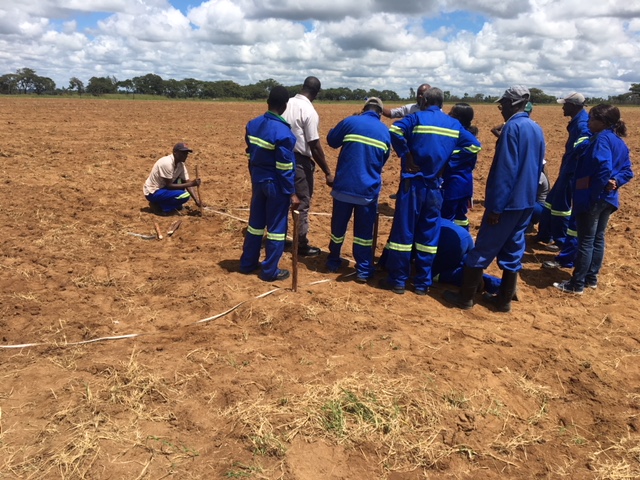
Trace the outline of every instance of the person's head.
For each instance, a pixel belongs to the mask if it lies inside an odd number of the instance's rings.
[[[462,103],[457,103],[450,109],[449,116],[458,120],[459,120],[463,127],[468,130],[472,132],[474,135],[477,134],[477,128],[471,125],[474,117],[474,111],[472,107],[467,103],[460,102]]]
[[[430,84],[424,83],[419,86],[416,93],[416,102],[419,106],[421,102],[421,101],[424,96],[425,92],[431,88]]]
[[[627,135],[627,129],[625,124],[621,119],[620,110],[615,106],[608,104],[599,104],[592,108],[589,113],[589,121],[588,125],[591,132],[595,134],[607,129],[612,129],[618,136],[623,137]]]
[[[444,92],[440,89],[436,87],[431,87],[425,91],[422,101],[421,108],[427,108],[431,106],[436,106],[441,108],[444,102]]]
[[[498,103],[498,107],[501,111],[503,118],[506,121],[516,113],[523,112],[530,98],[530,93],[527,87],[523,85],[515,85],[508,88],[496,102]]]
[[[563,115],[573,118],[586,106],[586,101],[585,97],[581,93],[573,92],[566,97],[561,99],[558,99],[557,102],[563,105]]]
[[[175,162],[183,162],[187,160],[188,154],[193,152],[193,150],[189,148],[187,144],[181,142],[174,145],[173,150],[173,154]]]
[[[268,106],[269,110],[278,114],[281,115],[286,109],[287,104],[290,97],[288,90],[283,86],[274,86],[270,91],[267,101]]]
[[[381,114],[384,108],[383,103],[379,98],[375,97],[369,97],[366,101],[362,110],[363,112],[370,111],[374,111],[379,114]]]
[[[313,76],[308,76],[304,81],[301,93],[307,97],[311,102],[315,99],[320,91],[321,87],[321,83],[319,79]]]

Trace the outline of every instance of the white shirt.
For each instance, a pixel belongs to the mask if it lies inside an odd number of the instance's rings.
[[[311,150],[308,143],[319,139],[319,116],[309,99],[303,95],[298,94],[294,97],[289,99],[286,110],[282,115],[291,126],[292,132],[296,138],[296,143],[294,151],[308,157],[312,157]]]
[[[412,104],[408,104],[400,107],[394,108],[390,110],[390,118],[402,118],[409,115],[420,111],[420,106],[416,103]]]
[[[189,181],[189,175],[183,162],[175,162],[173,154],[158,159],[153,167],[149,176],[145,182],[143,188],[143,192],[145,196],[155,193],[159,189],[164,188],[167,184],[174,183],[179,178],[184,182]]]

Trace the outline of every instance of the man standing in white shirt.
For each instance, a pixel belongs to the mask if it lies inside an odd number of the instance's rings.
[[[412,104],[408,104],[403,106],[391,109],[386,106],[383,110],[382,115],[389,118],[402,118],[410,114],[420,111],[420,104],[425,92],[432,87],[428,84],[424,83],[419,86],[416,95],[416,103]]]
[[[326,161],[324,152],[319,140],[319,117],[312,103],[320,91],[321,83],[316,77],[310,76],[305,79],[301,92],[289,100],[283,116],[290,125],[292,131],[296,138],[295,152],[296,164],[295,192],[300,201],[298,211],[300,212],[299,239],[298,254],[309,257],[321,254],[320,248],[311,246],[308,239],[309,223],[309,211],[314,185],[314,172],[316,163],[325,175],[327,185],[332,186],[334,177]]]

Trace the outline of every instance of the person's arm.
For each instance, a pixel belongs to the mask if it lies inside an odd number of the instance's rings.
[[[315,161],[324,173],[327,186],[332,186],[334,181],[334,176],[331,171],[326,161],[325,155],[321,144],[318,138],[317,140],[310,141],[308,144],[311,150],[313,160]]]

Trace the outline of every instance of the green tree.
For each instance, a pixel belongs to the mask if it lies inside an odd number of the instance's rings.
[[[37,77],[35,70],[28,68],[21,68],[23,69],[18,69],[16,73],[17,77],[17,85],[19,90],[24,94],[28,93],[34,89],[34,85]]]
[[[135,99],[135,86],[132,80],[130,79],[125,79],[127,80],[119,81],[117,82],[116,87],[119,90],[123,90],[128,96],[128,94],[132,94],[134,99]]]
[[[165,91],[165,82],[160,76],[155,74],[150,73],[144,76],[134,77],[132,80],[135,86],[136,93],[152,95],[163,95]]]
[[[535,104],[552,103],[556,101],[556,97],[545,94],[541,89],[535,88],[530,88],[530,101]]]
[[[37,95],[46,94],[54,94],[56,89],[56,84],[51,78],[47,77],[41,77],[36,75],[33,81],[33,90]]]
[[[629,90],[632,94],[639,95],[640,95],[640,83],[632,83],[630,88]]]
[[[117,80],[113,77],[91,77],[86,88],[86,92],[95,96],[98,96],[111,93],[117,93]]]
[[[12,94],[17,93],[18,87],[18,74],[6,74],[1,76],[0,77],[0,94]]]
[[[203,82],[192,78],[187,78],[182,81],[184,86],[184,95],[188,98],[195,98],[199,96],[202,86]]]
[[[76,77],[72,77],[69,81],[69,90],[73,90],[77,91],[79,96],[81,96],[84,92],[84,83]]]

